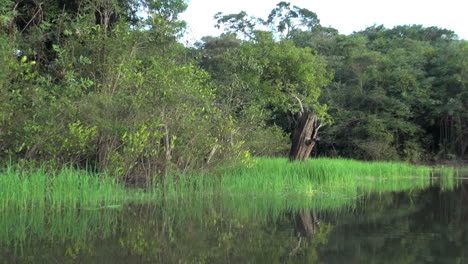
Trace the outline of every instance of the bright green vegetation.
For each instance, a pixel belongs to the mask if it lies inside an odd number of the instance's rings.
[[[290,162],[285,159],[257,158],[244,167],[226,167],[215,170],[209,174],[187,174],[166,177],[164,182],[142,189],[129,189],[102,174],[95,174],[68,168],[56,171],[47,170],[43,168],[22,170],[10,166],[0,173],[0,188],[7,191],[0,193],[0,247],[11,247],[28,252],[38,240],[48,243],[64,243],[70,253],[86,249],[89,240],[101,245],[103,240],[113,239],[117,232],[120,237],[118,245],[146,251],[159,245],[171,245],[174,236],[180,238],[188,227],[201,226],[211,231],[226,227],[226,233],[214,233],[222,241],[243,230],[250,233],[249,226],[267,226],[279,219],[289,219],[294,222],[295,217],[303,212],[312,211],[336,216],[350,214],[363,204],[370,197],[383,197],[393,191],[397,192],[416,193],[431,186],[432,168],[393,162],[364,162],[342,159],[312,159],[306,162]],[[320,232],[329,232],[330,225],[322,222]],[[145,230],[154,226],[154,236],[149,239]],[[151,241],[147,246],[141,241]],[[199,239],[202,234],[193,234]],[[118,233],[123,228],[125,233]],[[167,241],[160,242],[167,237]]]
[[[90,235],[102,239],[112,236],[122,222],[117,216],[131,204],[138,209],[125,216],[132,221],[141,206],[157,207],[141,226],[133,226],[118,243],[128,251],[170,251],[175,256],[189,256],[190,251],[175,252],[174,230],[199,238],[207,235],[186,232],[195,218],[208,214],[206,228],[214,230],[224,223],[226,232],[214,234],[229,249],[238,250],[230,241],[234,230],[250,224],[236,219],[254,219],[253,230],[269,219],[287,218],[306,210],[336,212],[339,208],[352,211],[364,197],[390,192],[420,190],[432,184],[430,168],[389,161],[410,162],[467,159],[468,42],[446,29],[414,25],[400,26],[390,29],[375,25],[347,36],[321,25],[316,13],[281,1],[266,19],[260,20],[245,14],[216,14],[217,24],[226,33],[218,37],[206,37],[190,47],[179,42],[186,25],[178,16],[188,7],[186,0],[40,0],[0,0],[0,163],[21,164],[47,164],[47,168],[8,166],[0,172],[0,259],[3,241],[25,241],[34,233],[42,240],[80,241],[67,249],[67,254],[76,257]],[[320,124],[319,142],[313,151],[315,157],[337,157],[373,161],[368,163],[353,160],[316,158],[303,163],[291,163],[284,159],[290,145],[290,138],[302,110],[316,113]],[[444,191],[456,187],[452,169],[440,169],[440,183]],[[298,246],[292,230],[287,230],[282,238],[289,239],[288,249]],[[148,226],[160,233],[146,241],[143,237]],[[281,239],[270,239],[267,234],[258,241],[265,243],[284,243]],[[209,262],[201,256],[197,261],[158,261],[164,263]],[[145,185],[142,189],[128,188],[126,184]],[[228,216],[229,224],[213,208]],[[326,236],[317,234],[317,238],[324,243]],[[62,262],[48,259],[41,263]],[[14,259],[5,263],[22,262]]]
[[[432,170],[428,167],[420,166],[413,166],[408,164],[395,162],[364,162],[342,159],[312,159],[306,162],[290,162],[286,159],[276,158],[278,159],[256,158],[248,166],[220,169],[212,175],[184,175],[177,178],[171,176],[162,189],[166,199],[177,199],[181,197],[189,198],[193,196],[198,197],[209,197],[215,195],[232,199],[238,199],[243,200],[247,197],[256,201],[268,200],[269,204],[275,201],[284,203],[284,207],[309,208],[319,205],[326,208],[345,204],[363,194],[371,192],[399,191],[414,188],[424,188],[430,185],[430,178]]]
[[[337,159],[329,159],[323,158],[310,160],[306,162],[290,162],[286,159],[266,159],[255,159],[251,168],[242,168],[228,169],[222,172],[221,179],[223,192],[238,193],[242,193],[250,187],[249,193],[253,195],[258,194],[312,194],[317,191],[327,191],[322,188],[341,188],[345,189],[360,186],[362,182],[368,181],[401,179],[407,177],[418,177],[427,178],[430,174],[430,168],[413,166],[408,164],[395,162],[362,162],[353,160]]]
[[[364,193],[405,190],[412,188],[425,187],[430,184],[431,169],[427,167],[417,167],[402,163],[372,162],[363,162],[340,159],[315,159],[305,162],[290,162],[285,159],[273,159],[259,158],[253,159],[249,166],[219,169],[209,174],[183,174],[176,176],[167,176],[164,181],[141,189],[127,189],[113,178],[103,175],[66,168],[61,170],[47,172],[43,169],[18,170],[8,166],[0,175],[0,189],[4,190],[0,194],[0,209],[4,210],[13,208],[27,210],[38,208],[49,208],[54,210],[69,209],[83,209],[87,210],[118,207],[128,202],[156,202],[162,200],[178,200],[186,203],[191,200],[203,200],[222,199],[229,203],[255,199],[251,206],[271,208],[289,208],[293,209],[308,208],[317,206],[325,208],[339,207],[352,201]]]
[[[10,166],[3,170],[0,174],[0,211],[13,209],[20,210],[33,210],[37,208],[42,209],[46,208],[54,210],[71,209],[100,209],[104,206],[109,206],[120,205],[126,200],[126,191],[123,185],[118,183],[115,179],[110,178],[103,175],[97,175],[78,170],[67,168],[55,171],[46,171],[43,169],[37,169],[21,170]]]
[[[263,25],[245,13],[216,15],[217,23],[226,33],[218,37],[206,37],[191,48],[178,42],[186,24],[177,17],[188,7],[185,0],[146,0],[90,1],[68,0],[59,1],[1,0],[0,5],[0,160],[34,160],[40,163],[53,159],[60,166],[67,164],[80,168],[90,166],[93,170],[127,182],[151,181],[168,174],[209,169],[225,163],[249,163],[250,157],[266,156],[271,157],[285,156],[301,105],[308,111],[315,111],[323,127],[319,130],[320,142],[313,155],[368,160],[395,160],[415,162],[423,160],[466,159],[467,149],[467,41],[458,39],[455,32],[446,29],[414,25],[400,26],[390,29],[375,25],[347,36],[321,25],[318,15],[312,11],[281,2],[273,9]],[[148,18],[136,16],[144,8]],[[273,189],[284,187],[286,183],[280,181]]]

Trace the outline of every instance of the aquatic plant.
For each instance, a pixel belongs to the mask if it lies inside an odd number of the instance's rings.
[[[245,193],[250,193],[255,195],[262,194],[287,194],[289,193],[315,195],[326,192],[329,193],[341,194],[347,196],[354,196],[358,187],[369,187],[368,181],[379,181],[411,178],[416,179],[429,179],[431,172],[430,168],[422,166],[413,166],[405,163],[391,162],[362,162],[353,160],[341,159],[330,159],[324,158],[316,159],[312,159],[306,162],[290,162],[285,159],[273,159],[259,158],[251,168],[236,168],[226,169],[221,172],[221,193],[230,193],[234,194]],[[385,185],[377,185],[373,187],[383,188]],[[402,184],[401,188],[405,188]]]
[[[269,202],[279,199],[306,201],[310,199],[332,199],[335,205],[354,199],[364,192],[379,192],[404,190],[417,187],[421,188],[430,185],[431,168],[393,162],[364,162],[342,159],[312,159],[306,162],[290,162],[286,159],[256,158],[250,166],[228,167],[221,168],[208,174],[197,172],[167,175],[163,181],[154,182],[144,189],[126,189],[124,185],[103,174],[95,174],[85,171],[65,167],[59,170],[47,170],[41,167],[21,169],[14,166],[7,166],[0,174],[0,209],[11,208],[28,209],[48,207],[55,210],[66,209],[96,209],[119,206],[127,202],[142,202],[166,200],[219,199],[254,199],[261,200],[266,197]],[[292,207],[311,206],[306,202],[300,206]]]
[[[78,170],[66,167],[59,170],[49,170],[47,171],[43,168],[29,168],[21,169],[13,166],[9,166],[0,173],[0,210],[15,208],[25,210],[47,207],[53,209],[60,210],[64,208],[79,209],[98,208],[120,204],[125,200],[126,194],[125,187],[114,179],[100,174],[93,174],[86,171]]]

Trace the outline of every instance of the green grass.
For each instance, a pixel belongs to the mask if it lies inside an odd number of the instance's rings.
[[[9,166],[0,173],[0,210],[15,208],[25,210],[47,207],[51,209],[60,210],[65,208],[77,209],[98,208],[120,204],[126,199],[126,191],[123,185],[118,183],[112,178],[69,168],[53,171],[47,171],[43,168],[31,169],[21,169]]]
[[[422,166],[413,166],[405,163],[391,162],[364,162],[342,159],[312,159],[306,162],[290,162],[286,159],[278,159],[258,158],[253,160],[253,166],[247,167],[221,168],[209,175],[199,174],[192,174],[172,176],[168,177],[164,183],[158,187],[159,194],[167,198],[178,198],[183,197],[223,195],[236,196],[249,196],[256,197],[266,195],[286,196],[295,195],[304,195],[315,196],[324,193],[334,193],[349,196],[355,196],[358,188],[371,191],[378,187],[382,190],[394,190],[403,189],[416,182],[421,186],[428,184],[431,173],[431,168]],[[386,186],[377,182],[397,180],[401,180],[401,184],[395,181],[392,186]]]
[[[306,162],[296,162],[292,163],[285,159],[278,159],[256,158],[251,167],[220,168],[209,174],[196,174],[174,175],[170,176],[160,185],[150,188],[148,192],[139,192],[139,201],[157,200],[164,199],[167,205],[181,203],[176,208],[188,204],[193,208],[207,205],[207,201],[217,201],[234,210],[237,217],[241,215],[250,218],[256,215],[266,215],[275,216],[285,211],[299,211],[305,209],[333,210],[344,207],[352,208],[360,197],[373,192],[406,191],[418,190],[426,188],[431,184],[432,168],[421,166],[413,166],[404,163],[386,162],[361,162],[352,160],[336,159],[313,159]]]
[[[168,200],[222,199],[228,201],[249,199],[259,202],[284,204],[280,207],[293,208],[310,207],[321,199],[326,199],[321,207],[335,207],[354,199],[364,192],[379,192],[404,190],[427,187],[430,183],[431,168],[393,162],[364,162],[342,159],[312,159],[306,162],[290,162],[286,159],[255,158],[250,167],[219,168],[210,174],[193,173],[167,176],[164,180],[143,190],[130,190],[110,177],[69,168],[53,171],[47,171],[43,168],[33,169],[20,169],[9,165],[0,174],[0,211],[7,208],[30,209],[47,207],[55,210],[68,209],[97,209],[122,206],[125,202],[140,202]]]
[[[219,168],[209,174],[193,173],[169,176],[163,181],[143,189],[130,189],[106,176],[68,168],[52,171],[41,168],[32,169],[9,166],[0,172],[0,246],[15,243],[27,245],[32,233],[44,239],[84,241],[87,237],[97,235],[107,237],[119,225],[119,216],[132,206],[126,207],[124,203],[150,203],[161,216],[185,224],[183,220],[195,218],[204,219],[203,215],[221,211],[226,218],[262,221],[266,221],[305,210],[327,211],[331,213],[353,210],[362,198],[373,192],[408,191],[423,189],[430,186],[432,170],[428,167],[417,167],[402,163],[366,162],[338,159],[313,159],[306,162],[291,163],[285,159],[273,159],[260,158],[253,160],[252,167]],[[450,181],[450,172],[447,168],[446,173],[446,181]],[[124,210],[110,210],[115,208]]]

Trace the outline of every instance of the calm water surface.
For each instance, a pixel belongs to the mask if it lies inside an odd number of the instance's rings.
[[[301,207],[284,201],[292,197],[252,197],[221,199],[186,199],[182,201],[166,201],[151,205],[132,204],[120,209],[47,212],[30,211],[26,212],[3,212],[0,216],[0,263],[468,263],[468,181],[464,181],[453,188],[441,188],[436,184],[394,192],[365,192],[356,199],[347,198],[338,202],[332,197],[304,197],[304,199],[317,199],[316,206]]]

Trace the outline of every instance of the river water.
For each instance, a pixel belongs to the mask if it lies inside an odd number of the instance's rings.
[[[130,204],[118,209],[44,212],[31,210],[27,212],[3,212],[0,218],[0,263],[468,263],[468,181],[461,181],[450,188],[441,188],[435,181],[424,187],[413,188],[409,187],[402,191],[365,191],[358,197],[337,201],[332,197],[304,197],[304,199],[317,199],[317,203],[309,203],[305,208],[286,201],[292,197],[258,197],[198,199],[168,200],[150,204]]]

